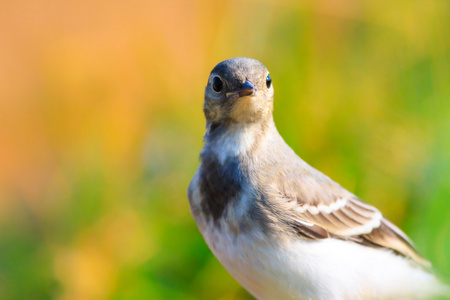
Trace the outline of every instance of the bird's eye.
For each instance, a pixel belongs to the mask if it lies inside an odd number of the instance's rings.
[[[272,83],[272,80],[269,74],[268,73],[266,80],[266,84],[267,88],[270,88]]]
[[[221,91],[223,87],[223,83],[221,79],[219,78],[221,77],[215,76],[213,79],[213,88],[215,92],[219,92]]]

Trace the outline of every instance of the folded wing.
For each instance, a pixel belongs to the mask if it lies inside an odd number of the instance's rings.
[[[411,258],[423,265],[429,265],[429,262],[424,259],[418,254],[409,238],[398,228],[386,219],[382,215],[376,208],[365,203],[355,197],[353,198],[339,198],[330,203],[304,204],[299,204],[295,209],[294,227],[299,234],[308,239],[322,239],[331,237],[353,241],[367,246],[388,248],[393,250],[398,253]]]

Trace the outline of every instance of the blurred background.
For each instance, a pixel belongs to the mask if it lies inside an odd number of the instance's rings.
[[[421,253],[431,261],[442,278],[450,278],[450,2],[438,0],[388,1],[325,0],[315,1],[176,1],[112,0],[87,1],[17,0],[0,2],[0,299],[251,299],[214,258],[201,237],[191,216],[186,193],[187,187],[198,165],[204,130],[202,107],[204,89],[210,71],[217,63],[230,57],[243,56],[259,59],[270,70],[275,89],[275,120],[281,134],[302,158],[366,201],[376,206],[414,240]]]

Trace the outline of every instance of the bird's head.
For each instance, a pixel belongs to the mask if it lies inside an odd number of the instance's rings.
[[[274,92],[271,78],[267,69],[263,64],[256,60],[247,58],[232,58],[219,63],[211,72],[208,81],[205,92],[204,112],[208,123],[217,125],[231,123],[254,123],[268,118],[272,114],[273,106],[273,96]]]

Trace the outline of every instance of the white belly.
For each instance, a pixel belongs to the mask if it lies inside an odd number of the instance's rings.
[[[235,235],[226,233],[222,230],[212,226],[208,226],[202,231],[205,239],[217,258],[236,280],[258,299],[403,299],[414,299],[428,297],[440,288],[434,277],[420,269],[414,267],[405,259],[385,250],[374,249],[349,242],[333,239],[318,241],[308,241],[299,239],[291,242],[278,240],[269,241],[259,232]]]

